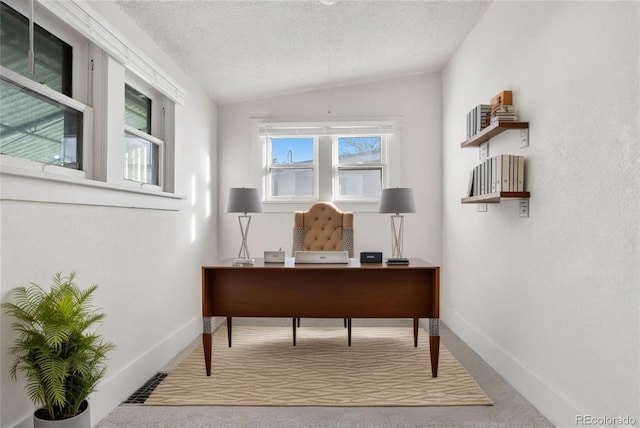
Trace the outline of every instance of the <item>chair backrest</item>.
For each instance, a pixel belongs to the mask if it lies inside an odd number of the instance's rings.
[[[306,211],[294,211],[293,254],[297,251],[348,251],[349,257],[354,257],[353,213],[340,211],[336,206],[329,202],[316,202]]]

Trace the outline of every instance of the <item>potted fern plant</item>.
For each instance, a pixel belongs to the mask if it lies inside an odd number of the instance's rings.
[[[90,427],[88,397],[96,388],[106,369],[106,355],[113,347],[113,343],[105,342],[94,330],[106,315],[96,311],[91,304],[92,296],[98,285],[93,285],[83,291],[74,281],[75,272],[65,278],[58,272],[53,278],[52,286],[48,292],[36,284],[14,288],[12,292],[15,301],[5,303],[1,306],[15,319],[11,326],[18,334],[10,353],[15,357],[10,367],[10,376],[16,381],[18,372],[25,376],[27,394],[34,404],[41,407],[34,414],[34,424],[35,428],[49,426],[55,421],[64,421],[63,426]]]

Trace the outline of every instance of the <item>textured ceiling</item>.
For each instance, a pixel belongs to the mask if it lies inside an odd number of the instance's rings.
[[[317,89],[441,70],[490,4],[486,1],[341,1],[329,6],[317,0],[299,1],[264,0],[260,1],[231,0],[223,1],[129,1],[117,1],[118,6],[158,43],[185,71],[204,86],[214,101],[223,104]]]

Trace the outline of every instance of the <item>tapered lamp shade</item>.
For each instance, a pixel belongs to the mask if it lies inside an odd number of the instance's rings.
[[[401,213],[415,213],[416,209],[413,189],[409,188],[386,188],[382,189],[380,202],[379,213],[391,213],[392,249],[392,257],[398,259],[403,258],[403,231],[404,217]]]
[[[252,265],[254,261],[250,257],[248,245],[248,237],[251,220],[251,216],[246,213],[262,213],[262,203],[257,189],[253,188],[246,188],[230,188],[226,209],[226,213],[243,213],[238,215],[238,220],[242,236],[242,242],[238,256],[233,263]]]
[[[393,213],[397,214],[404,213],[416,213],[416,208],[413,188],[397,188],[386,188],[382,189],[379,209],[379,213]]]
[[[230,188],[226,208],[226,213],[262,213],[262,204],[257,188],[246,188]]]

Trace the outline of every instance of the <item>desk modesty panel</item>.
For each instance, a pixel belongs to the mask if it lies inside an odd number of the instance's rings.
[[[263,259],[257,259],[254,266],[232,266],[232,258],[217,265],[202,267],[202,296],[203,340],[207,375],[210,375],[211,353],[211,316],[235,317],[342,318],[414,318],[414,331],[417,336],[418,318],[429,318],[432,374],[437,377],[437,361],[439,349],[439,267],[419,259],[411,259],[408,266],[389,266],[382,264],[362,264],[356,259],[350,259],[349,264],[295,264],[293,258],[286,258],[284,264],[264,263]]]

